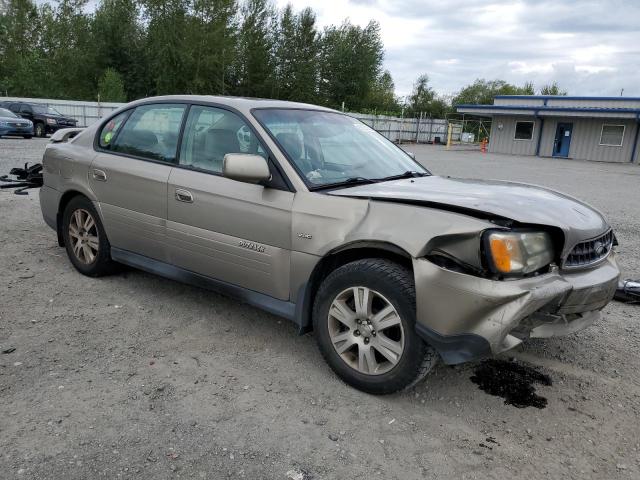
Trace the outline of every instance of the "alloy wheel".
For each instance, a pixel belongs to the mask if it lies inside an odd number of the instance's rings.
[[[395,307],[379,292],[363,286],[356,286],[343,291],[336,296],[329,309],[328,318],[328,330],[334,349],[349,366],[360,373],[368,375],[381,375],[391,370],[399,361],[403,354],[405,337],[401,319]]]
[[[74,256],[81,262],[88,265],[94,262],[98,255],[99,249],[99,235],[96,223],[93,217],[87,210],[81,209],[76,209],[70,217],[68,231]]]

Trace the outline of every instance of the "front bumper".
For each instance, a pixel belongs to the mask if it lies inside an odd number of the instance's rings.
[[[527,337],[545,337],[566,334],[585,328],[599,318],[601,309],[613,298],[620,273],[613,252],[605,261],[594,267],[577,271],[555,271],[541,276],[511,281],[495,281],[446,270],[425,259],[414,259],[417,311],[416,331],[440,353],[445,363],[456,364],[499,353],[514,347]]]
[[[33,135],[33,126],[25,127],[15,127],[11,126],[9,127],[0,127],[0,136],[6,136],[4,135],[15,136],[26,136]]]

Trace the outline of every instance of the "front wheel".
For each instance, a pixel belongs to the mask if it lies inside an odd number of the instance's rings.
[[[316,297],[313,314],[314,330],[320,350],[333,371],[347,383],[368,393],[387,394],[412,386],[425,376],[437,364],[438,356],[434,349],[422,341],[415,332],[415,291],[413,277],[409,270],[394,262],[382,259],[363,259],[345,265],[332,272],[323,282]]]
[[[36,137],[44,138],[46,135],[46,129],[44,124],[42,123],[36,123],[34,128],[34,132]]]

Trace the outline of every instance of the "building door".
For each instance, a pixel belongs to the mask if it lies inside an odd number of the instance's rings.
[[[570,146],[572,133],[572,123],[558,123],[557,126],[552,155],[558,157],[568,157],[569,155]]]

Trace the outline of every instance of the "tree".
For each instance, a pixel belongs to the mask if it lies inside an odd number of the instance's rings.
[[[555,81],[550,84],[544,85],[540,90],[540,95],[546,95],[565,96],[569,93],[565,90],[560,88],[558,84]]]
[[[378,23],[372,22],[363,28],[346,21],[340,25],[330,25],[319,33],[314,12],[310,7],[297,12],[289,5],[279,13],[271,0],[27,0],[0,0],[0,91],[11,95],[86,100],[102,97],[129,100],[151,95],[182,93],[205,94],[230,94],[277,98],[328,105],[339,108],[344,104],[352,110],[400,111],[391,74],[381,71],[384,51]]]
[[[124,83],[121,75],[113,68],[107,68],[98,82],[98,97],[100,101],[109,102],[124,102],[126,99],[126,95],[124,87]]]
[[[416,113],[430,110],[430,103],[435,99],[435,93],[432,88],[428,85],[429,79],[428,74],[421,74],[414,84],[412,93],[409,98],[409,106],[410,110]]]
[[[153,80],[150,93],[161,95],[184,93],[187,89],[189,72],[186,67],[188,61],[185,52],[189,50],[186,39],[187,21],[187,3],[183,0],[142,0],[145,11],[145,18],[148,23],[146,34],[145,49],[147,53],[148,70],[146,74]]]
[[[365,28],[357,27],[346,21],[339,27],[331,26],[325,28],[321,44],[320,73],[320,80],[319,91],[322,102],[333,107],[340,108],[343,102],[349,110],[358,110],[366,107],[365,101],[380,72],[384,53],[379,23],[372,21]]]
[[[97,85],[96,71],[92,51],[93,39],[91,32],[89,16],[84,12],[87,0],[61,0],[54,8],[48,4],[44,4],[39,11],[40,22],[39,43],[36,50],[42,59],[41,63],[42,69],[36,80],[44,83],[49,96],[54,98],[87,99],[94,99]]]
[[[266,0],[248,0],[242,9],[243,19],[239,32],[238,53],[235,76],[237,80],[236,93],[243,96],[260,97],[271,97],[274,89],[276,77],[273,54],[274,44],[274,38],[272,34],[276,27],[275,16],[275,11],[270,3]]]
[[[131,100],[145,96],[153,87],[152,83],[146,74],[148,68],[144,48],[144,33],[139,20],[139,3],[135,0],[103,0],[98,6],[91,24],[93,53],[96,72],[102,72],[108,69],[112,69],[122,77],[126,94],[126,98]]]
[[[427,74],[421,74],[414,84],[412,93],[409,97],[408,111],[405,114],[416,116],[421,114],[425,114],[433,118],[444,118],[451,109],[447,101],[443,98],[439,97],[433,89],[429,85],[429,78]]]
[[[395,85],[392,77],[389,71],[385,70],[376,78],[371,87],[367,101],[367,109],[377,113],[392,114],[396,114],[400,112],[401,108],[395,93]]]
[[[235,0],[194,0],[192,10],[187,20],[186,39],[186,50],[183,54],[187,57],[185,67],[189,75],[187,83],[187,92],[203,94],[224,94],[229,92],[233,65],[236,57],[237,27],[236,15],[237,5]]]
[[[275,44],[275,65],[277,82],[274,93],[277,98],[295,101],[312,102],[317,98],[317,70],[319,46],[319,40],[315,25],[316,19],[312,9],[306,8],[298,14],[294,13],[290,3],[280,13]]]
[[[306,7],[296,16],[295,33],[296,46],[294,60],[294,78],[291,85],[291,99],[303,102],[312,102],[317,101],[318,69],[320,45],[320,41],[316,26],[316,16],[312,9]]]
[[[453,99],[453,105],[468,104],[492,104],[496,95],[534,95],[533,83],[527,83],[522,87],[518,87],[510,84],[503,80],[493,80],[489,81],[482,79],[477,79],[474,83],[463,88]]]
[[[37,8],[33,2],[26,0],[8,0],[3,3],[0,17],[0,90],[11,95],[22,96],[40,96],[46,94],[46,83],[37,82],[38,74],[43,70],[43,58],[38,47],[40,26]]]

